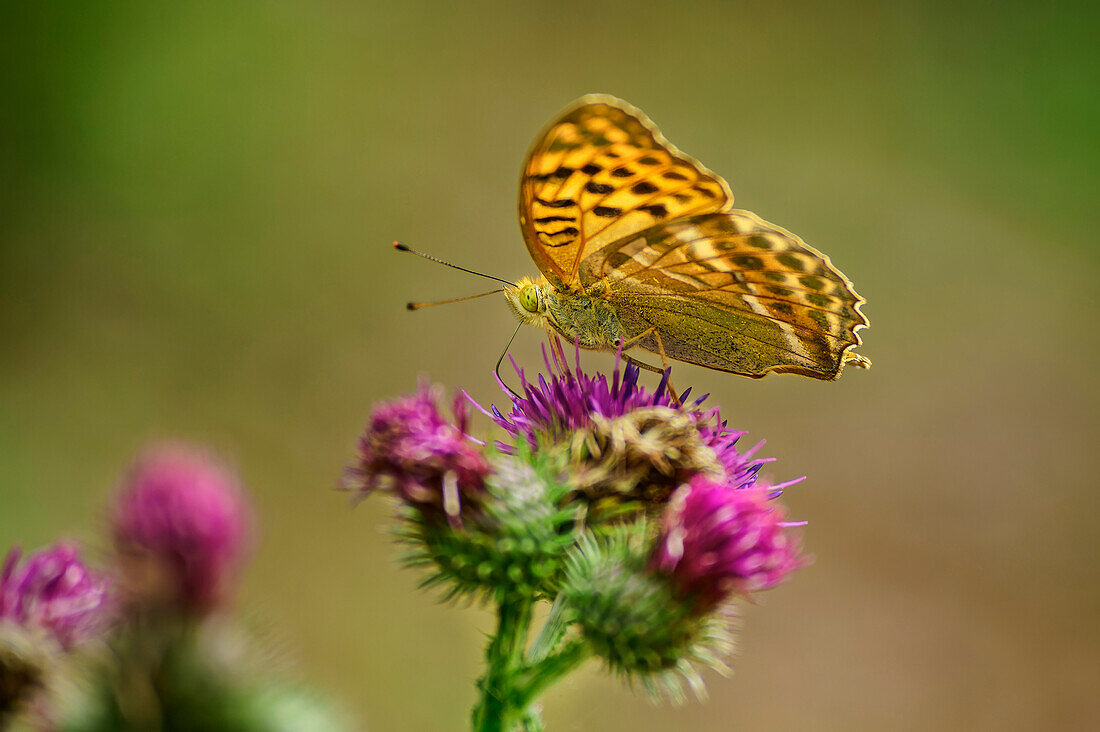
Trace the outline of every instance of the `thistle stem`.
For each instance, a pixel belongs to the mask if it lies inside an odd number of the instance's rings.
[[[590,647],[578,638],[569,643],[559,652],[529,667],[515,682],[516,692],[525,708],[530,706],[545,690],[578,667],[591,653]]]
[[[524,698],[516,694],[514,682],[524,669],[524,657],[532,610],[532,602],[527,599],[506,599],[498,606],[498,623],[497,632],[490,642],[486,652],[487,671],[477,684],[482,696],[472,714],[472,729],[476,732],[512,732],[521,721],[528,729],[532,729],[532,714],[537,719],[537,711],[528,710]]]
[[[546,621],[528,652],[527,657],[529,663],[534,664],[541,662],[555,649],[568,628],[569,621],[565,610],[566,606],[563,598],[559,595],[552,605]]]

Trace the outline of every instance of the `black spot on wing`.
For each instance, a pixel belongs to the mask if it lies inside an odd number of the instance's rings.
[[[633,186],[631,189],[632,193],[643,195],[654,193],[658,191],[658,187],[649,181],[641,181]]]
[[[805,270],[803,262],[797,255],[790,253],[784,253],[777,257],[778,261],[784,265],[790,268],[801,272]]]
[[[634,171],[624,166],[622,166],[612,170],[610,174],[614,177],[630,177],[634,175]]]
[[[645,211],[657,219],[662,219],[668,217],[668,210],[664,204],[651,204],[638,207],[638,210]]]
[[[553,179],[563,180],[569,177],[576,170],[573,168],[565,166],[561,166],[553,171],[548,173],[532,175],[529,179],[541,182],[546,182]]]
[[[597,164],[593,163],[589,163],[582,167],[581,171],[587,175],[591,176],[602,171],[603,167]]]
[[[542,205],[551,208],[564,208],[576,205],[576,202],[572,199],[561,199],[549,201],[535,196],[534,201]]]
[[[579,232],[576,227],[567,227],[560,230],[552,232],[539,232],[542,243],[547,246],[555,248],[572,244]]]
[[[620,216],[623,213],[621,208],[606,206],[597,206],[592,209],[592,213],[597,216],[607,218],[612,218]]]
[[[620,268],[632,260],[632,258],[628,255],[620,251],[614,251],[608,255],[606,262],[611,268],[616,269]]]
[[[585,190],[594,194],[608,194],[614,190],[613,186],[606,184],[602,184],[590,181],[585,186]]]
[[[802,284],[809,288],[817,290],[824,289],[825,286],[823,281],[819,278],[810,276],[803,276],[798,278]]]
[[[732,261],[738,266],[744,269],[753,270],[763,269],[764,264],[760,258],[753,256],[735,256]]]

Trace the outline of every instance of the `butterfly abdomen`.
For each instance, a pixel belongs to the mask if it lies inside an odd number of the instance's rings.
[[[606,300],[593,298],[584,294],[560,292],[548,288],[544,292],[549,322],[568,342],[578,342],[582,348],[600,350],[612,350],[616,348],[623,337],[623,330],[615,307]]]

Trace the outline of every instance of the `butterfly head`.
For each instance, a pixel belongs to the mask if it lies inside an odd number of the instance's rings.
[[[525,276],[514,285],[504,288],[504,294],[513,312],[521,322],[538,327],[545,327],[547,320],[547,307],[544,289],[547,285],[544,278],[540,277],[536,280]]]

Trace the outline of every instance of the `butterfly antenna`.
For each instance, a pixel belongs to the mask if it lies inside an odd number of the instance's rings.
[[[475,295],[441,301],[425,302],[409,302],[406,306],[408,310],[417,310],[426,307],[459,302],[478,298],[503,292],[503,288],[499,288],[491,291]]]
[[[394,241],[393,246],[396,250],[410,253],[430,261],[452,268],[485,278],[497,281],[509,286],[515,284],[507,280],[479,272],[449,263],[433,256],[415,250],[398,241]]]
[[[522,323],[519,323],[511,336],[497,362],[494,371],[496,377],[499,383],[507,389],[517,400],[523,397],[505,383],[500,373],[500,367],[514,339],[522,326]]]

